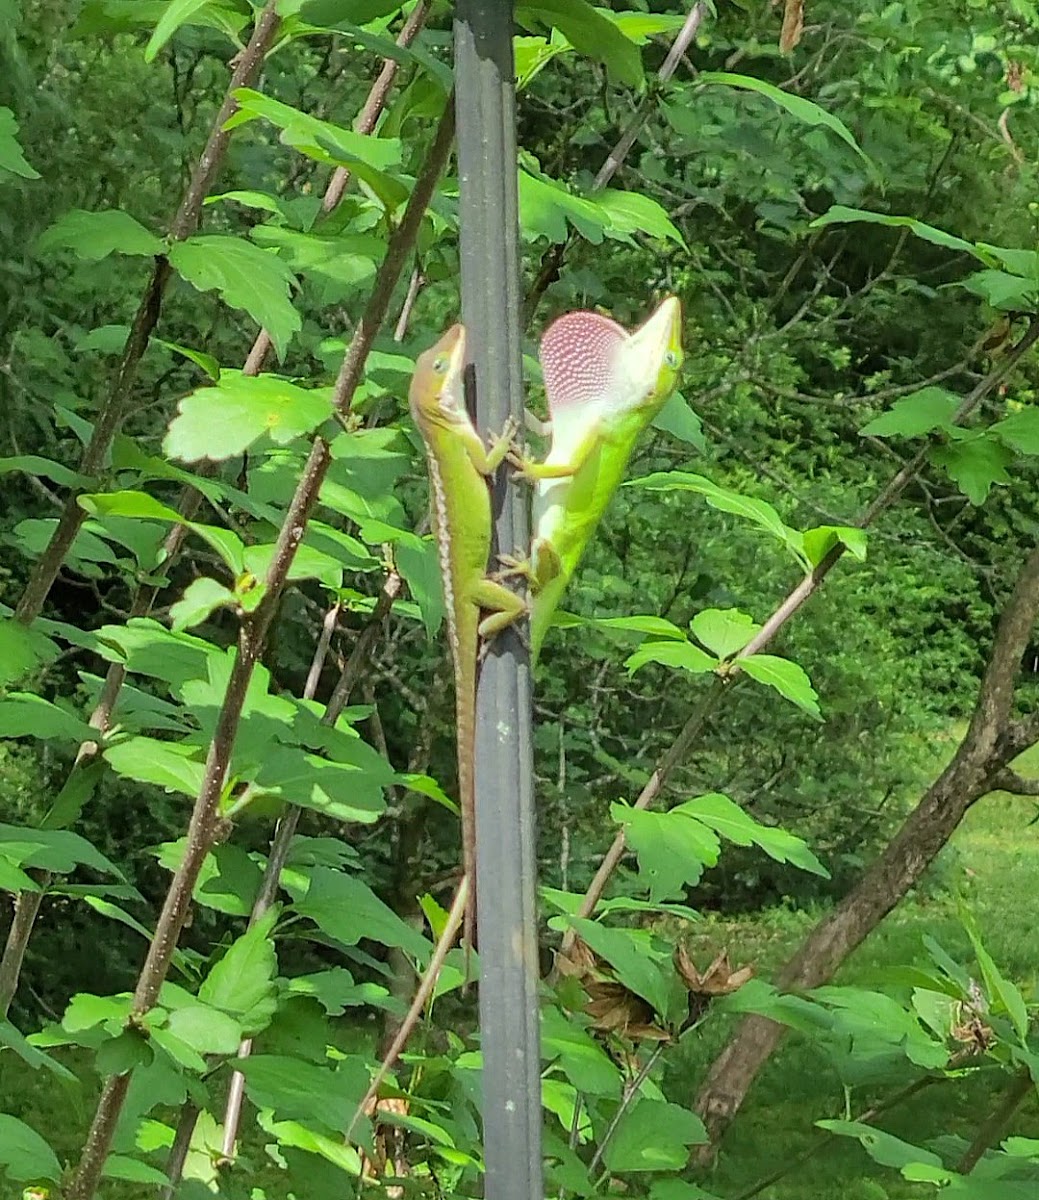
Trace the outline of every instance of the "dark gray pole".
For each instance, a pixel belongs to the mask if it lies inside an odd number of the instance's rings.
[[[535,853],[529,657],[519,638],[511,630],[494,640],[482,668],[477,696],[476,779],[477,889],[486,1200],[542,1200],[540,1064],[537,995],[538,974],[535,896]],[[454,25],[458,162],[460,185],[462,314],[470,357],[469,383],[475,387],[477,423],[482,433],[500,431],[509,415],[522,422],[522,385],[512,0],[458,0]],[[510,553],[528,544],[527,496],[500,471],[494,494],[497,550]]]

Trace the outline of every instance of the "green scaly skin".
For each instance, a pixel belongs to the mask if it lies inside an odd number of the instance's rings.
[[[560,436],[559,419],[553,419],[551,452],[541,464],[519,455],[509,458],[518,466],[517,477],[536,480],[531,555],[528,562],[505,559],[509,569],[504,574],[521,573],[529,578],[533,595],[530,624],[532,660],[536,661],[550,621],[610,500],[624,478],[636,442],[674,391],[683,360],[681,305],[676,297],[668,297],[648,320],[626,340],[612,375],[608,398],[583,401],[576,417],[568,416],[565,438]]]
[[[514,434],[510,427],[486,448],[467,414],[464,398],[465,329],[460,324],[452,327],[437,343],[418,358],[409,393],[410,409],[426,448],[433,524],[443,585],[447,624],[454,667],[459,792],[463,847],[463,866],[468,885],[463,931],[467,967],[475,931],[476,897],[475,786],[474,773],[476,680],[480,639],[487,639],[525,615],[526,605],[519,596],[486,575],[492,540],[492,517],[488,478],[508,454]]]

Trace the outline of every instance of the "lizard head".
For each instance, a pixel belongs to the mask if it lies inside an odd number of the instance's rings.
[[[625,372],[633,396],[638,396],[637,407],[659,408],[675,389],[684,357],[682,345],[682,316],[681,303],[677,297],[668,296],[653,314],[628,338],[623,355]]]
[[[463,325],[455,324],[429,349],[418,356],[409,391],[409,403],[413,418],[420,427],[428,424],[451,425],[469,421],[464,398],[463,375],[465,356],[465,330]]]

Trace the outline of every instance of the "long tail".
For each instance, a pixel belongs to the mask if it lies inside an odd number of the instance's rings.
[[[465,958],[465,976],[468,983],[477,916],[476,889],[475,721],[476,640],[474,635],[471,650],[459,637],[455,677],[458,778],[462,833],[463,872],[468,882],[465,904],[462,939]]]

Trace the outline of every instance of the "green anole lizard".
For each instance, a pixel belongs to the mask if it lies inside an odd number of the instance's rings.
[[[552,432],[551,450],[542,464],[521,456],[509,456],[518,468],[517,477],[535,480],[531,553],[529,564],[506,558],[509,573],[525,574],[531,582],[531,653],[536,660],[552,616],[612,496],[622,481],[637,440],[674,390],[683,359],[681,304],[676,297],[667,297],[646,322],[631,334],[611,318],[583,310],[562,315],[545,331],[539,349]]]
[[[487,449],[473,425],[464,404],[463,373],[465,358],[465,330],[457,323],[431,348],[418,357],[409,392],[410,410],[426,448],[433,525],[443,586],[447,625],[454,666],[459,794],[462,828],[464,874],[468,882],[463,937],[467,961],[471,950],[476,916],[474,743],[475,739],[475,693],[480,640],[490,637],[518,619],[528,610],[524,600],[487,575],[492,536],[492,519],[488,478],[508,454],[515,431],[510,426]]]

